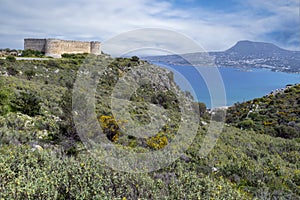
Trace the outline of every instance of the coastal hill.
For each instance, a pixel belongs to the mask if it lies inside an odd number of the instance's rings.
[[[291,51],[283,49],[271,43],[246,41],[240,41],[230,48],[224,51],[214,52],[207,53],[214,59],[214,63],[218,66],[223,67],[254,68],[266,68],[270,69],[274,71],[278,71],[296,73],[300,73],[300,51]],[[162,62],[177,65],[190,65],[186,60],[192,61],[193,65],[203,66],[204,61],[203,60],[205,53],[201,52],[192,53],[181,55],[176,55],[154,56],[146,57],[145,59],[151,62]],[[181,58],[184,57],[185,59]]]
[[[253,130],[257,133],[270,135],[273,137],[277,137],[300,140],[300,84],[296,85],[290,85],[285,88],[280,90],[273,91],[268,95],[245,102],[241,103],[237,103],[230,107],[227,111],[226,122],[232,125],[242,129],[249,129]]]

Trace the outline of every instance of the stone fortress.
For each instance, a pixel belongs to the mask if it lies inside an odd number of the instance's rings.
[[[100,42],[96,41],[87,42],[85,41],[62,40],[58,39],[44,39],[26,38],[28,39],[24,39],[24,49],[26,50],[28,49],[40,51],[46,55],[44,56],[50,56],[56,58],[60,58],[62,54],[66,53],[71,54],[84,53],[88,53],[98,55],[102,54],[101,53],[101,47]]]

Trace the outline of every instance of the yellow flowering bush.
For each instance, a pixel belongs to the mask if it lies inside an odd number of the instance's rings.
[[[121,134],[122,134],[120,130],[120,126],[121,126],[126,122],[121,120],[116,121],[114,117],[110,116],[102,115],[99,119],[101,127],[102,127],[104,134],[106,134],[109,140],[114,141],[112,142],[117,142]]]
[[[163,134],[165,133],[161,132],[159,133],[155,136],[151,137],[147,140],[147,145],[151,148],[157,150],[164,148],[168,143],[168,138]]]

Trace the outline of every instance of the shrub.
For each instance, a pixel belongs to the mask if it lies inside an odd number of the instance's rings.
[[[11,107],[10,106],[10,102],[12,95],[10,91],[7,87],[6,88],[4,84],[1,79],[0,82],[0,115],[3,115],[10,111]]]
[[[23,50],[21,56],[24,57],[42,57],[44,54],[42,52],[35,50],[29,49],[25,49],[27,50]]]
[[[275,129],[277,133],[276,136],[279,137],[290,139],[296,138],[300,138],[300,132],[295,130],[295,129],[289,126],[284,126],[282,125],[275,128]]]
[[[20,72],[14,68],[15,67],[10,66],[8,68],[7,66],[7,71],[8,75],[13,76],[15,76]]]
[[[16,60],[17,59],[13,56],[8,56],[7,55],[6,60],[10,62],[15,62]]]
[[[36,74],[34,70],[30,69],[31,70],[27,70],[24,72],[28,80],[31,80],[35,75]]]
[[[73,118],[72,109],[72,94],[73,94],[71,89],[68,89],[64,94],[62,97],[60,103],[59,101],[59,105],[63,111],[60,117],[62,121],[60,123],[59,121],[60,132],[56,139],[61,140],[63,136],[64,137],[67,137],[67,139],[75,141],[79,141],[80,139],[77,133],[75,125]]]
[[[118,141],[121,134],[120,127],[121,125],[125,123],[126,122],[120,121],[116,121],[113,117],[109,116],[101,115],[99,121],[104,133],[110,141],[116,142]]]
[[[85,59],[88,55],[88,53],[73,54],[69,54],[65,53],[63,55],[62,53],[62,58],[75,59]]]
[[[1,198],[6,199],[163,199],[242,199],[252,199],[234,187],[236,186],[223,178],[213,178],[190,169],[185,169],[182,164],[177,162],[175,167],[171,170],[166,169],[152,173],[132,173],[120,172],[110,169],[101,162],[88,154],[80,155],[76,158],[72,157],[64,157],[57,155],[47,149],[39,150],[32,150],[26,145],[18,146],[3,146],[0,150],[0,167],[1,179],[0,190]]]
[[[152,94],[151,99],[151,103],[156,104],[163,106],[163,108],[168,109],[174,108],[178,108],[179,107],[178,104],[179,104],[176,96],[174,92],[172,91],[163,92],[159,91],[159,92]]]
[[[47,63],[46,61],[47,67],[52,68],[61,68],[60,63],[58,61],[54,60],[50,59],[52,60],[48,60]]]
[[[140,61],[139,60],[139,57],[136,56],[132,56],[131,59],[131,61],[136,62]]]
[[[16,95],[12,101],[11,105],[13,110],[16,111],[22,112],[22,113],[30,116],[34,116],[40,114],[40,106],[41,100],[37,95],[36,93],[28,90],[26,91],[22,91],[18,94],[16,94]]]
[[[255,124],[254,124],[253,120],[250,119],[246,119],[244,120],[238,124],[238,127],[244,129],[249,129],[253,128]]]
[[[164,148],[167,144],[168,146],[168,140],[166,136],[165,136],[163,132],[162,132],[160,133],[159,133],[155,136],[150,138],[147,140],[147,144],[151,149],[158,150]]]

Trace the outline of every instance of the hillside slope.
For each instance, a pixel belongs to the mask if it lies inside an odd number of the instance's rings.
[[[165,116],[168,122],[158,134],[150,137],[138,138],[122,134],[120,127],[124,122],[116,120],[112,114],[110,105],[108,100],[119,78],[131,70],[141,66],[149,66],[146,62],[134,58],[112,58],[104,54],[85,63],[85,56],[73,56],[62,59],[35,61],[0,60],[0,178],[0,199],[167,199],[300,199],[300,141],[293,135],[286,137],[269,134],[261,134],[261,129],[256,129],[263,121],[253,119],[253,126],[240,128],[240,123],[250,119],[244,117],[252,107],[252,103],[241,104],[229,111],[228,119],[230,124],[225,127],[212,151],[206,157],[200,156],[203,139],[209,127],[208,113],[201,112],[201,122],[197,134],[188,150],[169,166],[153,172],[145,173],[128,173],[111,169],[105,161],[93,156],[80,141],[72,116],[72,88],[77,74],[89,72],[77,70],[84,64],[94,66],[96,60],[110,64],[97,83],[95,112],[100,125],[111,145],[140,153],[161,151],[172,143],[178,129],[181,115],[177,100],[184,97],[173,95],[179,91],[168,89],[170,85],[175,87],[173,76],[165,70],[158,69],[161,75],[158,84],[145,84],[134,92],[130,99],[134,104],[130,113],[132,118],[142,124],[147,124],[153,115],[144,103],[156,104],[166,109]],[[259,113],[258,119],[268,119],[268,112],[274,119],[279,119],[280,112],[285,112],[278,126],[285,126],[298,127],[299,119],[298,107],[299,101],[299,86],[295,86],[286,92],[257,100],[259,107],[263,112]],[[150,68],[147,76],[153,78]],[[292,114],[297,109],[296,117]]]
[[[226,121],[231,124],[232,124],[242,129],[252,129],[258,133],[267,134],[272,136],[292,139],[296,139],[300,142],[300,84],[292,86],[289,86],[285,89],[274,91],[265,97],[259,98],[239,104],[236,104],[228,109]]]

